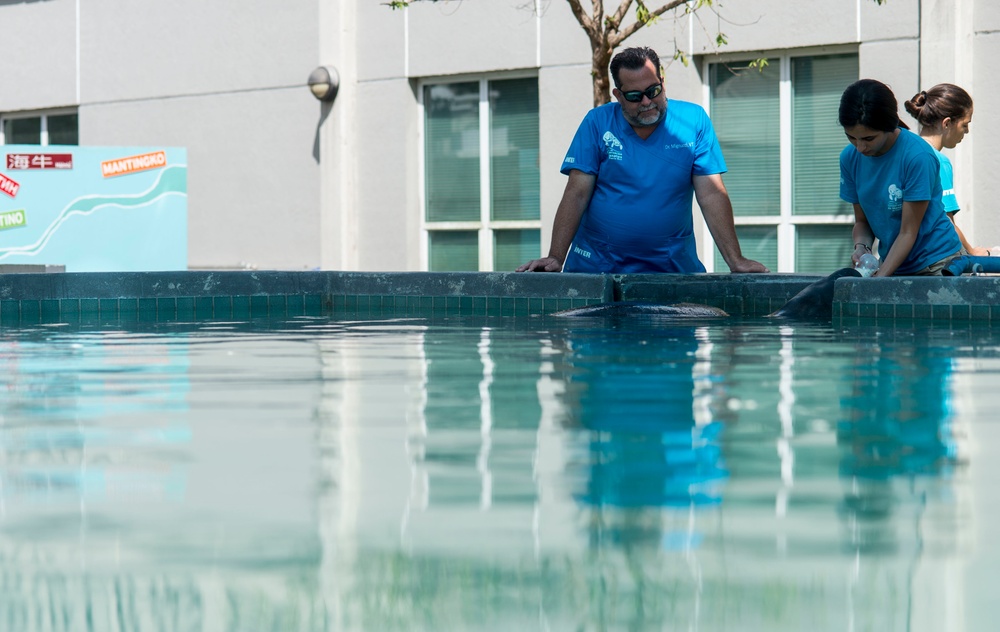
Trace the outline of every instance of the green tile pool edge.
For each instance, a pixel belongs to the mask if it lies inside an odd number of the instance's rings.
[[[835,321],[853,321],[860,319],[870,322],[885,321],[907,322],[914,321],[957,322],[1000,323],[1000,305],[984,304],[899,304],[840,302],[834,304],[833,315]]]
[[[585,298],[538,296],[538,286],[525,295],[524,290],[506,293],[510,288],[498,288],[499,294],[441,295],[428,285],[428,294],[362,294],[330,292],[330,288],[300,293],[275,292],[187,296],[130,296],[123,298],[50,298],[43,291],[30,298],[0,299],[0,325],[11,326],[34,323],[80,323],[94,321],[181,321],[244,320],[253,318],[306,316],[383,318],[400,316],[421,317],[440,315],[516,317],[543,314],[602,303],[602,299],[592,294]],[[664,302],[696,302],[719,307],[734,315],[755,317],[769,313],[784,304],[788,284],[784,279],[773,285],[769,282],[755,286],[742,280],[679,282],[675,279],[664,279],[659,283],[641,280],[628,287],[648,288],[649,298],[638,296],[639,300],[670,299]],[[974,300],[960,304],[891,303],[879,295],[852,296],[849,300],[846,295],[833,303],[833,319],[898,320],[922,320],[991,323],[1000,320],[1000,305]],[[622,295],[628,281],[615,277],[614,295],[622,300],[635,300]],[[299,280],[283,282],[291,289],[298,286]],[[368,286],[383,289],[388,284],[383,281]]]
[[[263,317],[323,316],[331,312],[324,307],[323,294],[294,295],[274,294],[272,295],[234,296],[107,298],[97,299],[81,298],[32,300],[0,300],[0,326],[39,323],[78,323],[122,320],[131,321],[185,321],[242,320]]]
[[[445,315],[470,316],[525,316],[576,308],[602,303],[600,298],[575,298],[460,296],[338,295],[324,298],[323,294],[275,295],[188,297],[152,297],[101,299],[0,300],[0,326],[39,323],[77,323],[119,320],[152,321],[183,321],[242,320],[265,317],[326,316],[379,317]]]
[[[442,315],[469,316],[526,316],[553,312],[602,303],[600,298],[499,297],[495,296],[402,296],[380,295],[333,295],[331,299],[332,308],[328,315],[381,317],[386,316],[419,316]]]
[[[597,304],[602,300],[595,298],[504,297],[490,296],[403,296],[381,295],[335,295],[325,300],[322,294],[273,294],[275,295],[93,299],[48,299],[0,300],[0,326],[36,323],[77,323],[114,320],[157,321],[182,321],[243,320],[263,317],[342,316],[379,318],[401,316],[421,317],[435,315],[478,316],[524,316],[549,313]],[[987,322],[1000,321],[1000,305],[925,305],[846,302],[834,304],[834,319],[966,321]],[[773,299],[759,298],[754,301],[754,313],[767,313],[776,308]],[[720,302],[734,314],[742,307],[734,297]]]

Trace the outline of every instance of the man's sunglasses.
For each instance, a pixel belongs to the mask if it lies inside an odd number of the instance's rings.
[[[621,94],[626,101],[633,102],[640,102],[645,95],[650,101],[659,96],[663,89],[662,82],[653,85],[644,90],[639,90],[623,92]]]

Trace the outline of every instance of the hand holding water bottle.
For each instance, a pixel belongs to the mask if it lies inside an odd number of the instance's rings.
[[[855,254],[853,258],[855,261],[855,269],[864,277],[870,277],[874,275],[878,269],[880,263],[878,259],[872,252],[871,247],[864,243],[855,243]],[[858,257],[856,253],[861,248],[862,254]]]
[[[858,262],[855,267],[856,270],[861,273],[862,277],[871,277],[876,273],[879,267],[879,260],[871,253],[865,253],[860,257]]]

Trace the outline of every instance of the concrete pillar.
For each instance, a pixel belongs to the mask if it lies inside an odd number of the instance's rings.
[[[320,167],[320,266],[326,270],[358,270],[358,233],[354,162],[351,158],[355,136],[357,68],[356,61],[357,48],[355,3],[349,0],[318,0],[318,12],[320,40],[319,44],[320,58],[316,64],[335,67],[339,76],[340,88],[334,103],[321,103],[314,154]]]

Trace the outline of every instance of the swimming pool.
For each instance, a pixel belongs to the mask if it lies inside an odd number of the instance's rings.
[[[227,322],[144,322],[27,326],[0,330],[3,395],[0,405],[0,624],[18,630],[600,630],[604,629],[759,630],[982,630],[990,627],[997,552],[992,534],[1000,525],[997,497],[1000,334],[976,324],[861,325],[779,324],[746,318],[699,322],[653,316],[624,319],[442,316],[380,319],[308,317]]]

